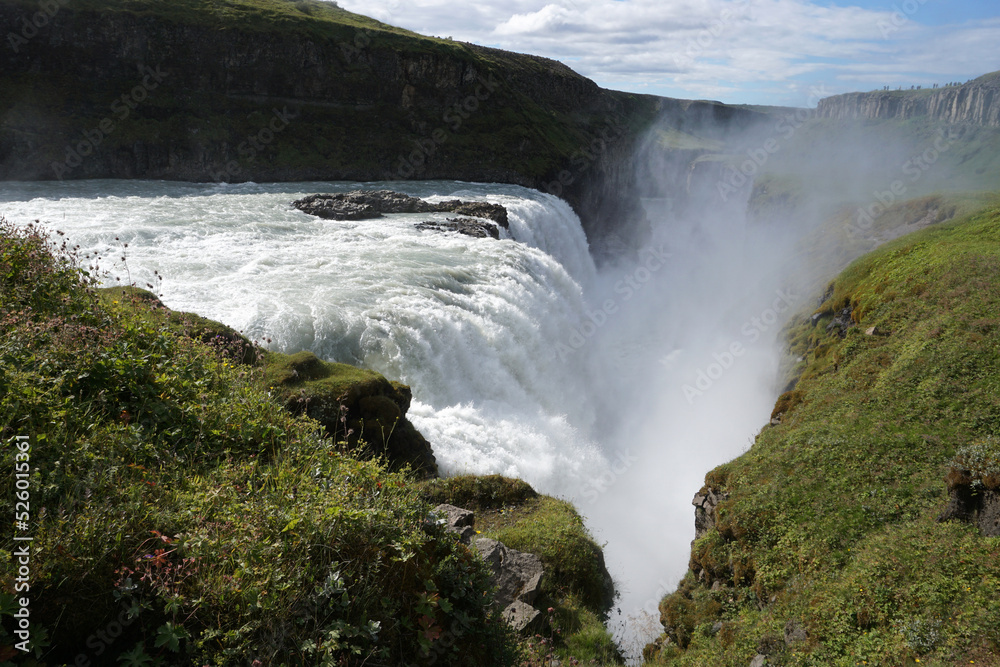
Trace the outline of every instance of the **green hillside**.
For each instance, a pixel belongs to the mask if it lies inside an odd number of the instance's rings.
[[[949,503],[949,488],[964,489],[978,498],[995,498],[1000,479],[1000,210],[995,201],[985,209],[887,243],[850,265],[832,284],[817,311],[804,313],[789,327],[790,356],[800,359],[795,388],[778,399],[772,420],[746,454],[708,473],[705,485],[728,497],[718,505],[715,526],[693,544],[690,573],[659,606],[667,635],[647,651],[654,664],[746,667],[759,654],[771,665],[993,665],[1000,654],[1000,537],[985,537],[974,524],[939,520]],[[970,202],[940,200],[934,206],[960,210]],[[901,219],[903,203],[885,215]]]
[[[73,0],[71,8],[67,2],[64,8],[74,11],[99,11],[103,13],[126,13],[139,17],[151,17],[176,23],[203,25],[220,29],[249,29],[267,32],[285,31],[320,37],[351,37],[357,29],[375,31],[380,38],[388,40],[394,35],[443,44],[445,40],[426,37],[340,8],[336,3],[317,0],[177,0],[167,3],[157,0]],[[4,0],[4,4],[34,13],[39,10],[38,2],[31,0]]]

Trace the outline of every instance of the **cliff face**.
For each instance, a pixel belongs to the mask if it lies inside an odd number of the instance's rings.
[[[884,119],[905,120],[918,117],[926,117],[930,120],[951,123],[965,123],[1000,128],[1000,77],[988,75],[964,85],[936,89],[913,91],[882,91],[844,94],[820,100],[816,114],[822,118],[845,119]]]
[[[40,26],[15,32],[39,10],[36,4],[10,0],[0,4],[0,24],[14,26],[15,39],[0,52],[0,179],[151,178],[229,182],[249,181],[449,179],[514,183],[559,193],[574,205],[592,236],[599,234],[600,221],[584,196],[584,172],[610,156],[623,156],[657,112],[658,98],[607,91],[555,61],[416,35],[343,11],[328,3],[230,0],[223,3],[184,0],[183,12],[167,3],[84,0],[68,4],[52,2],[59,9]]]
[[[608,91],[556,61],[413,34],[314,0],[179,0],[173,4],[147,0],[54,0],[38,21],[39,4],[27,0],[0,1],[0,24],[14,27],[0,56],[0,180],[135,178],[226,182],[257,181],[446,179],[512,183],[536,188],[567,199],[581,217],[590,241],[600,247],[609,233],[634,244],[646,227],[633,160],[647,130],[658,118],[701,126],[738,124],[758,114],[712,102],[690,102]]]

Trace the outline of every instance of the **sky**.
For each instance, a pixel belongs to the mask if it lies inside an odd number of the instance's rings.
[[[552,58],[562,62],[606,88],[689,99],[710,99],[736,104],[762,104],[813,107],[820,98],[845,92],[963,82],[1000,68],[1000,0],[901,0],[838,2],[819,0],[481,0],[469,3],[452,0],[338,0],[339,6],[416,32]]]

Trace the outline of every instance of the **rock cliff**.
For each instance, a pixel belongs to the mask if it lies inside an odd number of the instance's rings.
[[[952,123],[965,123],[1000,128],[1000,73],[993,73],[974,80],[964,85],[932,89],[852,93],[830,97],[820,101],[817,110],[817,117],[839,119],[885,119],[904,120],[923,116],[931,120]]]
[[[44,7],[30,0],[8,0],[0,5],[0,25],[11,26],[0,60],[0,180],[135,178],[228,182],[256,181],[449,179],[520,184],[564,197],[578,212],[593,243],[611,227],[624,236],[644,228],[632,158],[648,126],[668,112],[680,120],[728,119],[748,112],[716,103],[680,101],[604,90],[559,62],[410,33],[314,0],[185,0],[173,4],[146,0],[52,0]]]
[[[599,156],[581,153],[602,137],[622,146],[622,155],[657,112],[658,98],[607,91],[555,61],[414,34],[341,10],[331,3],[284,0],[168,3],[113,0],[51,3],[55,11],[32,24],[39,4],[14,0],[0,4],[0,25],[14,26],[0,57],[0,179],[155,178],[219,182],[262,181],[451,179],[518,184],[543,189],[567,171],[586,172]],[[597,223],[582,195],[586,182],[577,177],[561,191],[592,229]]]

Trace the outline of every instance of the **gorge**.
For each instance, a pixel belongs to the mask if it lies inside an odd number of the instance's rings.
[[[558,62],[409,33],[319,2],[80,2],[61,5],[44,31],[1,54],[0,213],[18,226],[40,221],[120,279],[154,286],[167,306],[221,321],[278,352],[310,351],[325,360],[363,366],[412,388],[408,418],[430,442],[440,473],[451,479],[502,474],[574,504],[599,544],[620,594],[608,626],[635,662],[643,644],[666,631],[646,659],[711,661],[785,655],[763,640],[791,618],[769,616],[787,586],[792,591],[827,559],[791,530],[762,556],[746,546],[780,524],[781,512],[765,502],[739,510],[749,494],[727,462],[753,456],[792,426],[802,398],[792,380],[836,372],[848,353],[820,356],[837,345],[864,346],[851,313],[869,292],[827,286],[849,262],[903,234],[958,219],[993,202],[955,192],[995,189],[1000,180],[1000,135],[992,76],[940,92],[861,93],[821,100],[817,110],[742,107],[605,91]],[[398,191],[432,204],[458,199],[506,209],[509,218],[493,239],[450,233],[447,212],[391,213],[374,220],[318,220],[290,206],[304,196],[360,189]],[[959,437],[988,438],[996,418],[985,398],[975,406],[987,415],[959,434],[927,434],[946,443],[925,458],[928,469],[943,466]],[[721,509],[696,537],[690,498],[703,486]],[[889,495],[907,509],[937,501],[929,483],[918,493]],[[0,2],[0,21],[13,26],[34,2]],[[845,310],[836,344],[802,325],[825,327]],[[987,315],[975,314],[967,325],[991,341],[996,328]],[[788,551],[801,559],[800,580],[779,557]],[[291,517],[278,528],[280,540],[296,532]],[[316,585],[329,605],[337,583]],[[865,517],[889,515],[866,501]]]

